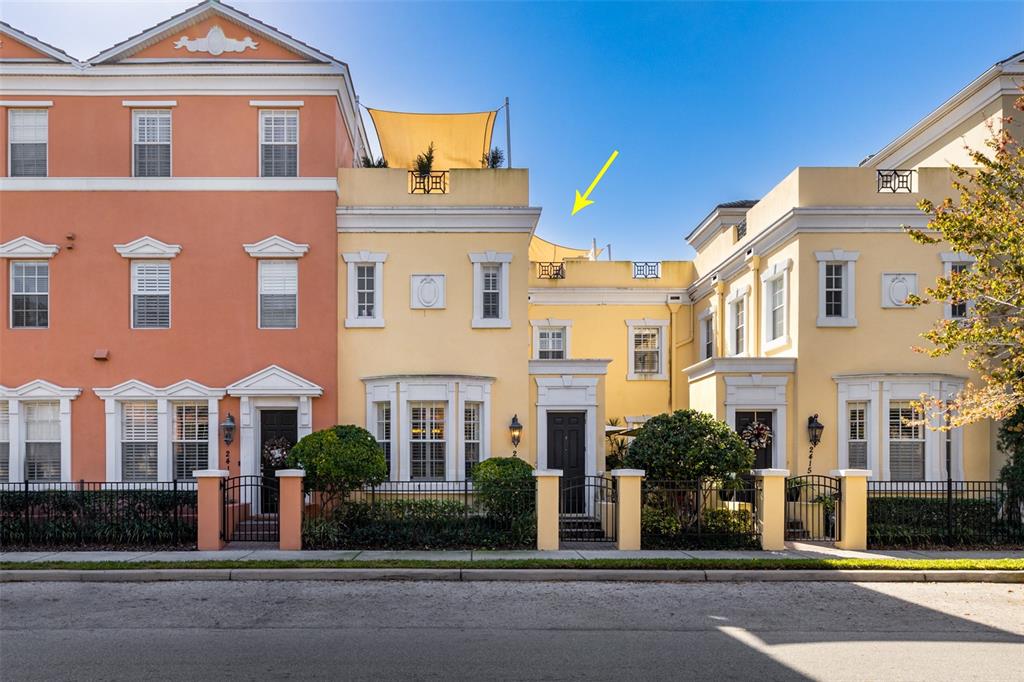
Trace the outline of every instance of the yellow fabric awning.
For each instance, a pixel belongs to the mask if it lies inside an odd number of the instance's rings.
[[[453,168],[480,168],[484,156],[489,150],[497,111],[457,114],[427,114],[394,112],[368,108],[378,135],[383,155],[391,168],[413,168],[416,156],[424,153],[432,142],[435,148],[434,170],[449,170]]]
[[[596,260],[603,250],[595,247],[591,249],[578,249],[557,244],[534,235],[531,240],[529,247],[529,259],[534,262],[559,262],[568,259]]]

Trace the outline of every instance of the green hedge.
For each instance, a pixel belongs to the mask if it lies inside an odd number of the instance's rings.
[[[532,504],[519,508],[518,514],[512,514],[506,506],[500,518],[456,500],[393,500],[372,503],[361,501],[344,503],[331,512],[318,516],[306,516],[303,525],[303,548],[311,549],[527,549],[536,545],[536,519]]]
[[[945,498],[869,497],[867,513],[868,545],[873,548],[923,547],[947,545],[947,502]],[[1007,520],[1000,512],[1001,502],[984,499],[954,499],[952,506],[952,546],[972,546],[1024,544],[1024,526]]]
[[[655,505],[645,505],[641,512],[641,540],[643,549],[759,549],[760,545],[750,512],[743,510],[732,510],[724,508],[709,508],[702,511],[699,526],[694,518],[668,507]]]
[[[198,496],[194,490],[177,491],[135,489],[131,490],[46,490],[26,491],[8,490],[0,491],[0,545],[6,550],[24,547],[71,548],[118,548],[195,547],[197,535],[196,505]]]

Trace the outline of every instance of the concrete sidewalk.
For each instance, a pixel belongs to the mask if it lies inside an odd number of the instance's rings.
[[[508,551],[473,550],[459,551],[344,551],[284,551],[273,549],[229,549],[215,552],[185,551],[107,551],[11,552],[0,553],[0,562],[85,562],[116,561],[120,562],[187,561],[344,560],[367,561],[402,560],[461,561],[471,564],[476,561],[530,559],[833,559],[846,558],[869,559],[1024,559],[1024,550],[1002,551],[890,550],[849,551],[827,546],[802,543],[788,543],[785,551],[727,550],[656,550],[622,551],[610,549],[570,549],[555,551],[514,550]]]

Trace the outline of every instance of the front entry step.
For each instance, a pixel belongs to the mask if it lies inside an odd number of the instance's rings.
[[[602,526],[601,520],[593,517],[573,515],[561,515],[560,520],[560,527],[562,536],[565,540],[581,542],[598,542],[607,540],[607,536]]]

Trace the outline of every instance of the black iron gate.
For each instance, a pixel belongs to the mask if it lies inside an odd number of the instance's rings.
[[[840,536],[840,486],[839,479],[833,477],[820,475],[804,475],[786,479],[786,519],[785,540],[821,542],[836,541]]]
[[[617,522],[616,511],[616,491],[614,479],[598,476],[581,476],[562,480],[560,494],[559,537],[562,542],[615,542]]]
[[[223,539],[228,542],[279,542],[279,489],[276,479],[251,475],[234,477],[223,480],[222,486],[223,496]]]

